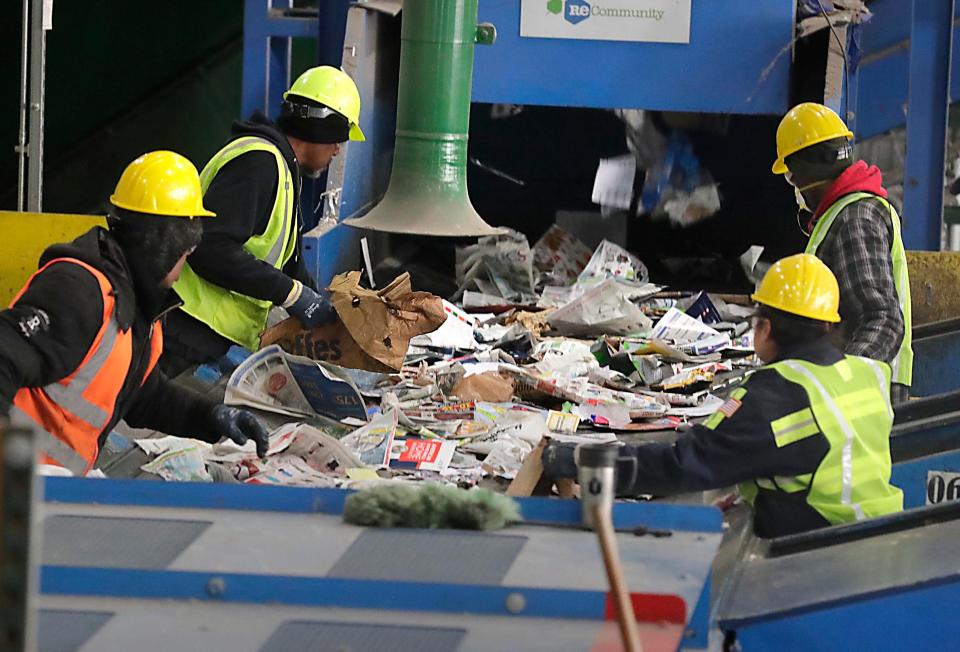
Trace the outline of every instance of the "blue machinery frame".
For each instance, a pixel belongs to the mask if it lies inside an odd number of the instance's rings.
[[[794,21],[795,0],[728,0],[722,3],[694,0],[690,44],[628,43],[519,38],[519,1],[515,0],[480,0],[479,19],[498,26],[496,46],[477,49],[474,79],[475,101],[607,108],[634,107],[663,110],[779,115],[789,104],[790,50]],[[845,108],[859,138],[867,138],[906,124],[908,145],[905,175],[904,240],[907,249],[939,250],[940,242],[946,123],[949,103],[960,98],[960,66],[953,66],[956,0],[876,0],[870,5],[875,16],[848,37],[851,97],[831,101]],[[350,0],[324,0],[319,17],[284,16],[293,0],[245,0],[242,108],[245,115],[258,108],[273,114],[290,75],[289,38],[317,38],[319,62],[339,65],[343,49],[344,25]],[[359,233],[340,226],[320,236],[308,236],[304,241],[308,267],[323,283],[344,266],[354,265]],[[343,189],[341,218],[365,212],[385,188],[349,183]],[[360,147],[347,166],[346,177],[363,175],[388,157],[389,152],[363,152]],[[389,127],[393,120],[367,113],[362,119]],[[372,147],[390,149],[387,134]]]
[[[857,138],[868,138],[905,124],[907,137],[904,183],[903,239],[907,249],[939,251],[941,240],[942,196],[947,119],[949,104],[960,99],[960,66],[956,65],[958,50],[952,47],[957,40],[957,10],[955,0],[875,0],[870,7],[875,16],[862,28],[862,58],[859,63],[858,82],[850,88],[861,110],[856,117]]]

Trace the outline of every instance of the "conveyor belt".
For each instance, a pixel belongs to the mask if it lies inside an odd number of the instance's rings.
[[[607,583],[594,533],[578,529],[578,502],[528,498],[521,503],[524,517],[545,525],[520,525],[492,533],[362,528],[343,524],[340,513],[346,491],[53,478],[46,480],[41,606],[49,623],[65,618],[64,633],[81,639],[78,651],[104,650],[236,649],[275,650],[377,649],[470,650],[513,649],[588,650],[618,636],[608,615]],[[614,514],[627,582],[638,605],[646,650],[676,650],[684,637],[706,633],[706,612],[694,613],[709,591],[705,584],[721,535],[721,515],[710,507],[618,503]],[[636,536],[631,529],[639,525],[672,531],[664,538]]]
[[[755,540],[732,576],[717,608],[717,619],[721,629],[735,633],[742,650],[809,650],[814,649],[859,650],[952,649],[960,632],[960,622],[952,614],[960,594],[960,567],[956,559],[956,541],[960,534],[960,505],[950,504],[914,510],[866,522],[840,526],[771,541]]]

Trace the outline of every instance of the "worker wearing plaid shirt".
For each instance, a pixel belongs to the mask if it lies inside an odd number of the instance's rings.
[[[907,400],[912,379],[911,317],[909,279],[897,212],[888,201],[879,169],[862,161],[853,162],[850,132],[840,118],[828,108],[819,104],[805,103],[793,108],[783,119],[777,133],[778,158],[773,167],[773,173],[783,174],[794,189],[801,212],[811,215],[803,230],[811,237],[805,252],[815,254],[834,272],[840,286],[840,311],[844,326],[842,331],[845,353],[867,357],[889,363],[893,370],[891,397],[895,404]]]

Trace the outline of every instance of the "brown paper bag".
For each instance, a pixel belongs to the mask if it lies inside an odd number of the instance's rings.
[[[383,289],[376,291],[360,287],[361,272],[353,271],[335,276],[329,287],[330,301],[341,321],[319,328],[305,331],[296,319],[291,318],[264,332],[261,338],[261,347],[278,344],[286,351],[346,367],[381,372],[397,371],[401,369],[411,338],[434,331],[442,325],[446,318],[441,298],[426,292],[413,292],[408,272],[401,275]]]

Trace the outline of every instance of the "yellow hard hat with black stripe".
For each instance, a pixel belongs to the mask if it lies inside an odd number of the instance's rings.
[[[330,66],[320,66],[309,69],[299,76],[283,96],[285,100],[293,101],[297,97],[305,98],[321,104],[342,115],[350,123],[349,139],[355,141],[364,141],[365,137],[359,125],[361,102],[359,92],[353,80],[343,70]]]
[[[773,174],[783,174],[789,171],[785,159],[793,154],[813,145],[837,138],[845,137],[848,141],[853,139],[853,134],[842,120],[833,110],[821,104],[806,102],[793,107],[784,117],[779,124],[776,135],[777,149],[777,158],[772,167]]]

